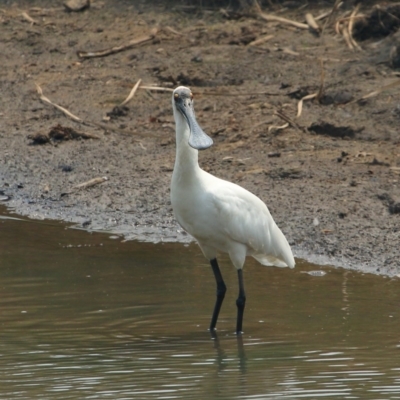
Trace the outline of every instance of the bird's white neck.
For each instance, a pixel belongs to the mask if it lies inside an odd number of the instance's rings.
[[[178,118],[176,118],[176,157],[175,162],[174,171],[173,175],[180,180],[185,178],[189,179],[195,175],[200,169],[198,162],[198,150],[194,149],[188,144],[189,140],[190,132],[189,126],[182,116],[178,115]]]

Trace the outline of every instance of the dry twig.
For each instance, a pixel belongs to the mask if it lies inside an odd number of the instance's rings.
[[[283,47],[282,50],[283,53],[288,54],[294,56],[300,56],[300,53],[295,51],[288,47]]]
[[[149,35],[134,39],[131,40],[127,43],[123,45],[100,51],[94,52],[90,52],[78,51],[77,53],[78,57],[83,58],[89,58],[102,57],[117,53],[131,48],[137,45],[145,43],[152,40],[156,37],[158,31],[157,28],[154,28]]]
[[[363,18],[363,15],[357,15],[359,8],[360,4],[358,4],[350,14],[350,16],[343,17],[337,20],[335,24],[335,32],[338,34],[342,34],[344,39],[351,50],[357,49],[358,50],[363,50],[358,44],[353,37],[352,33],[355,19],[359,18]]]
[[[140,79],[139,79],[132,89],[128,96],[120,105],[121,106],[125,105],[126,104],[132,99],[136,92],[142,80]]]
[[[173,89],[164,87],[148,86],[140,86],[139,89],[154,91],[160,91],[173,92]]]
[[[279,126],[277,125],[272,125],[268,127],[268,132],[274,131],[274,132],[285,129],[289,126],[289,123],[285,123],[285,124]]]
[[[89,121],[85,121],[78,117],[73,114],[63,107],[58,105],[54,103],[44,96],[41,87],[36,83],[37,91],[42,101],[62,111],[65,115],[69,117],[76,122],[80,123],[85,125],[94,126],[103,130],[107,131],[111,131],[123,134],[131,135],[133,133],[126,130],[112,127],[107,125],[95,122]],[[140,87],[141,89],[154,90],[173,92],[173,89],[158,87],[149,87],[143,86],[145,87]],[[158,137],[157,135],[150,134],[151,136]],[[150,135],[147,132],[146,136]],[[132,93],[133,89],[131,92]]]
[[[108,178],[106,177],[98,177],[74,186],[73,189],[85,189],[96,185],[104,182],[108,180]]]
[[[315,21],[320,21],[324,19],[329,17],[331,15],[332,11],[332,10],[325,12],[321,14],[316,17],[315,16]]]
[[[184,36],[183,34],[177,31],[171,27],[170,26],[166,26],[164,29],[178,36]]]
[[[248,44],[248,46],[256,46],[264,43],[268,41],[274,37],[275,36],[271,34],[269,35],[268,35],[261,37],[260,38],[253,41]]]
[[[21,16],[22,16],[24,20],[28,21],[32,25],[37,24],[37,21],[33,19],[33,18],[28,15],[28,13],[24,12],[22,12]]]
[[[269,14],[266,14],[262,12],[258,13],[259,17],[267,21],[268,22],[278,22],[294,26],[298,28],[305,29],[309,29],[309,25],[292,20],[291,20],[281,17]]]
[[[360,46],[358,44],[353,37],[352,33],[353,29],[354,22],[355,18],[360,6],[360,2],[354,9],[350,16],[349,21],[348,28],[349,38],[353,46],[359,50],[362,50]]]
[[[385,85],[379,89],[369,93],[359,98],[354,100],[347,103],[345,104],[350,104],[355,103],[360,101],[365,100],[369,98],[374,97],[387,90],[390,89],[394,88],[400,85],[400,80],[397,80],[389,84]]]
[[[261,8],[257,1],[254,2],[254,6],[253,8],[255,12],[255,16],[258,16],[268,22],[278,22],[294,26],[298,28],[304,29],[308,29],[309,28],[307,24],[304,24],[296,21],[281,17],[269,14],[263,13]]]
[[[341,6],[344,3],[340,0],[336,0],[333,7],[328,16],[322,29],[321,35],[323,33],[325,29],[331,22],[335,14]]]
[[[311,13],[306,13],[305,18],[308,25],[311,30],[318,34],[320,34],[321,30],[322,30],[321,28],[316,21]]]
[[[295,122],[289,117],[281,111],[279,110],[275,110],[274,114],[276,115],[285,121],[290,125],[296,129],[300,131],[304,131],[304,128],[303,128]]]
[[[84,123],[82,119],[76,116],[63,107],[55,103],[54,103],[45,96],[43,95],[43,91],[39,85],[35,83],[37,90],[38,95],[39,93],[40,100],[56,108],[64,113],[64,114],[72,119],[77,122],[82,123]]]
[[[271,119],[270,119],[257,123],[250,128],[249,133],[251,133],[260,126],[262,125],[271,123]]]
[[[298,101],[297,110],[298,110],[297,113],[296,117],[298,118],[300,117],[302,113],[303,103],[306,100],[310,100],[317,97],[318,95],[318,93],[315,93],[307,95],[300,99],[299,103]]]
[[[341,31],[346,42],[349,48],[349,49],[354,50],[354,46],[350,38],[350,35],[348,30],[348,26],[343,26],[341,30]]]

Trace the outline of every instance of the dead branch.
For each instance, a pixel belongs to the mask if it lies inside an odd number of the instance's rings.
[[[262,125],[271,123],[271,119],[266,120],[261,122],[259,122],[255,124],[250,128],[249,133],[251,133],[260,126],[262,126]]]
[[[289,125],[289,123],[285,123],[285,124],[279,126],[277,125],[272,125],[268,127],[268,132],[276,132],[280,130],[286,129]]]
[[[97,177],[85,182],[79,184],[74,186],[73,189],[79,189],[77,190],[84,189],[85,189],[96,185],[104,182],[108,180],[108,178],[106,177]]]
[[[266,14],[262,12],[261,11],[258,15],[258,16],[268,22],[278,22],[294,26],[298,28],[305,29],[309,30],[309,26],[306,24],[302,23],[292,20],[290,20],[286,18],[275,16],[276,15]]]
[[[318,24],[311,13],[306,13],[305,16],[306,21],[308,25],[311,30],[318,34],[320,34],[321,30],[322,30],[320,26]]]
[[[332,11],[332,10],[325,12],[321,14],[316,17],[315,16],[315,21],[320,21],[324,19],[329,17],[331,15]]]
[[[129,49],[133,47],[150,41],[154,39],[158,33],[158,29],[154,28],[149,35],[133,39],[127,43],[123,45],[100,51],[94,52],[90,52],[78,51],[77,54],[79,58],[89,58],[102,57],[117,53]]]
[[[307,95],[300,99],[300,100],[298,103],[297,109],[298,109],[296,117],[298,118],[300,117],[302,113],[303,103],[306,100],[310,100],[317,97],[318,93],[315,93]]]
[[[281,49],[283,53],[288,54],[294,56],[300,56],[300,53],[295,51],[288,47],[284,47]]]
[[[121,106],[125,105],[126,104],[132,99],[136,92],[139,86],[142,81],[143,80],[139,79],[132,89],[128,96],[120,105]]]
[[[324,32],[326,27],[330,24],[334,17],[334,16],[341,6],[342,6],[343,2],[340,0],[336,0],[331,11],[328,16],[322,29],[321,35]]]
[[[82,119],[76,116],[63,107],[53,102],[43,95],[43,91],[39,85],[35,83],[37,90],[38,95],[39,93],[40,100],[56,108],[61,111],[67,116],[77,122],[82,123],[84,123]]]
[[[360,6],[360,2],[354,9],[350,16],[349,21],[348,28],[349,38],[352,44],[356,49],[361,50],[362,50],[360,46],[358,44],[353,37],[352,33],[353,29],[354,23],[355,18]]]
[[[282,119],[290,125],[296,129],[300,131],[303,131],[306,130],[295,122],[289,117],[281,111],[279,110],[275,110],[274,114],[281,118]]]
[[[352,42],[350,38],[350,36],[348,30],[348,26],[344,26],[341,31],[342,31],[343,36],[349,48],[349,49],[354,50],[354,47]]]
[[[166,26],[164,29],[178,36],[183,36],[185,35],[177,31],[171,27],[170,26]]]
[[[32,25],[37,24],[37,21],[33,19],[33,18],[29,16],[27,12],[22,12],[21,15],[23,18],[25,20],[31,24]]]
[[[389,84],[382,86],[381,88],[367,94],[357,99],[351,101],[345,104],[350,104],[355,103],[360,101],[365,100],[369,98],[374,97],[385,91],[396,87],[400,85],[400,80],[397,80]]]
[[[173,92],[173,89],[164,87],[148,86],[140,86],[139,89],[154,91],[160,91]]]
[[[274,37],[275,36],[271,34],[269,35],[268,35],[261,37],[260,38],[253,41],[248,44],[248,46],[257,46],[264,43],[268,41]]]

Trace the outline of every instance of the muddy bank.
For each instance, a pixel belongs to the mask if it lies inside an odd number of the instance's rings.
[[[333,22],[320,34],[281,23],[246,17],[232,19],[228,14],[204,9],[189,12],[181,8],[150,7],[142,3],[136,6],[128,2],[95,2],[83,12],[68,12],[48,1],[36,1],[3,6],[0,16],[2,28],[1,54],[6,54],[0,74],[0,198],[9,209],[32,218],[64,220],[88,230],[107,230],[131,239],[151,241],[191,241],[174,221],[169,196],[169,184],[174,162],[174,127],[169,92],[138,89],[130,103],[118,108],[138,80],[145,86],[154,85],[172,88],[181,84],[190,86],[195,94],[197,119],[207,133],[213,137],[215,145],[200,155],[201,166],[215,175],[238,183],[262,198],[292,245],[295,255],[316,261],[392,275],[400,273],[399,249],[400,203],[399,175],[400,169],[398,71],[388,55],[396,42],[396,31],[385,37],[355,38],[363,51],[349,48],[343,35],[335,34]],[[157,36],[142,44],[106,56],[82,59],[76,53],[114,48],[150,34],[157,27]],[[330,9],[313,4],[313,9],[274,10],[275,14],[302,22],[306,11],[318,15]],[[76,122],[39,98],[35,84],[40,85],[44,95],[83,120],[85,124]],[[258,45],[248,44],[269,35],[273,37]],[[93,179],[99,179],[93,186],[76,187]],[[302,103],[301,114],[298,118],[300,99],[315,94]],[[23,12],[34,20],[29,22]]]

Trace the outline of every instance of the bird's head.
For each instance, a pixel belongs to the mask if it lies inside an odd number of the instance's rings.
[[[191,147],[198,150],[202,150],[208,148],[213,144],[213,140],[203,131],[196,121],[193,104],[193,94],[187,87],[181,86],[173,90],[172,103],[176,125],[177,125],[177,129],[188,126],[190,133],[189,140],[188,142]]]

